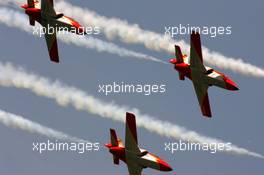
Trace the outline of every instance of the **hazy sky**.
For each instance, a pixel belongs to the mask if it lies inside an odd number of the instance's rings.
[[[33,72],[75,86],[104,101],[138,108],[144,113],[154,116],[159,119],[168,121],[198,132],[204,135],[221,139],[264,155],[263,124],[263,84],[263,79],[244,76],[226,70],[222,70],[236,81],[241,91],[232,92],[217,88],[210,88],[209,92],[213,115],[212,119],[202,118],[192,84],[189,80],[182,82],[178,80],[178,75],[171,65],[167,65],[130,58],[124,58],[111,54],[98,52],[59,42],[61,63],[57,65],[52,64],[49,60],[44,39],[37,38],[15,29],[9,28],[0,23],[0,56],[1,62],[10,62],[16,65],[20,65]],[[164,33],[164,26],[192,25],[205,26],[232,26],[232,35],[217,37],[201,36],[204,46],[228,56],[245,59],[244,60],[260,67],[264,67],[262,50],[264,39],[262,35],[264,6],[262,1],[256,0],[249,2],[217,1],[203,0],[198,2],[193,0],[187,1],[178,1],[172,0],[151,2],[136,0],[132,1],[124,0],[113,0],[109,1],[97,0],[76,0],[69,2],[91,9],[102,15],[124,19],[131,23],[138,23],[142,28],[160,33]],[[121,163],[119,167],[112,164],[112,157],[104,147],[98,152],[92,152],[84,154],[66,152],[62,153],[50,152],[41,155],[32,151],[32,142],[41,141],[47,142],[47,138],[8,128],[0,124],[0,166],[1,174],[14,175],[21,175],[36,174],[42,175],[51,174],[61,174],[65,175],[78,174],[128,174],[125,164]],[[26,90],[0,87],[0,109],[24,116],[29,119],[50,127],[78,137],[103,144],[109,142],[109,128],[116,128],[119,136],[124,139],[125,128],[123,123],[114,122],[95,115],[77,111],[72,107],[63,108],[57,105],[55,101],[40,97]],[[155,175],[161,174],[202,175],[234,175],[263,174],[263,160],[256,158],[219,153],[213,154],[206,152],[178,152],[173,155],[164,151],[164,142],[168,142],[173,140],[158,136],[142,128],[138,128],[140,146],[167,160],[174,169],[174,172],[164,173],[149,169],[144,170],[144,174]],[[114,83],[114,81],[135,84],[166,84],[166,93],[157,95],[145,96],[141,94],[113,94],[108,96],[98,93],[98,84]],[[125,44],[115,41],[118,45],[154,56],[166,61],[174,55],[150,51],[142,46]],[[189,36],[185,35],[178,38],[189,41]],[[67,10],[63,13],[67,15]]]

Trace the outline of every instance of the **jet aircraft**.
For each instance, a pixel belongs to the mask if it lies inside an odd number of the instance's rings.
[[[211,86],[215,86],[229,90],[233,91],[238,90],[238,87],[234,81],[224,74],[204,65],[203,62],[203,58],[201,45],[200,34],[193,31],[191,35],[190,42],[191,46],[190,51],[190,59],[185,55],[183,55],[179,46],[175,44],[175,54],[176,58],[170,59],[170,63],[174,65],[174,67],[179,73],[179,80],[185,80],[185,77],[189,78],[193,83],[194,88],[198,99],[201,110],[203,115],[207,117],[212,117],[208,94],[208,88]]]
[[[145,150],[139,148],[138,143],[137,135],[136,122],[135,115],[131,113],[126,113],[126,132],[125,145],[123,145],[122,140],[118,139],[116,133],[114,129],[110,129],[110,131],[111,143],[105,145],[109,150],[109,151],[113,156],[113,160],[114,164],[118,165],[120,160],[127,164],[128,170],[130,175],[141,175],[142,170],[145,168],[150,168],[155,169],[161,171],[172,171],[172,169],[169,164],[165,162],[165,161],[153,154],[152,154]]]
[[[73,19],[64,15],[63,13],[56,13],[54,9],[54,7],[53,0],[41,0],[41,7],[38,0],[27,0],[27,4],[21,6],[24,10],[25,8],[25,12],[29,17],[29,21],[30,25],[35,26],[35,21],[36,21],[42,25],[43,29],[45,29],[44,34],[45,32],[45,37],[51,61],[57,63],[59,62],[59,58],[57,42],[57,37],[56,35],[57,31],[61,31],[66,30],[69,32],[75,33],[80,35],[84,35],[85,34],[84,29],[80,24]]]

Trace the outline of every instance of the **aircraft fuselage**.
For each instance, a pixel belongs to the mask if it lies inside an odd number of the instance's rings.
[[[85,34],[84,27],[81,26],[78,22],[71,18],[63,15],[64,14],[59,14],[56,16],[51,16],[48,14],[44,14],[42,13],[40,8],[29,8],[27,4],[20,6],[25,9],[25,13],[33,20],[36,21],[44,27],[48,24],[50,27],[54,27],[58,31],[66,30],[73,33],[82,35]]]
[[[206,84],[210,86],[215,86],[229,90],[235,91],[233,90],[238,90],[238,88],[234,81],[222,73],[215,70],[209,67],[204,67],[206,68],[206,72],[201,72],[201,71],[191,67],[189,63],[187,63],[187,59],[185,55],[184,62],[182,63],[178,63],[177,65],[177,58],[173,58],[169,61],[173,64],[174,64],[174,68],[178,71],[181,77],[181,81],[185,79],[182,77],[186,77],[190,79],[191,80],[193,80],[193,75],[200,76],[199,78],[202,82],[202,83]]]
[[[109,148],[109,152],[113,154],[116,157],[121,160],[125,163],[128,161],[138,164],[140,167],[145,168],[150,168],[162,171],[170,171],[172,170],[170,166],[163,160],[157,156],[153,154],[149,153],[144,150],[140,150],[144,153],[145,152],[147,153],[143,155],[138,155],[132,152],[127,151],[124,147],[112,147],[111,145],[107,145],[105,146]]]

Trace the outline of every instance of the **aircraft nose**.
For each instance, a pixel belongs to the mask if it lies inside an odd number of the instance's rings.
[[[170,166],[169,164],[162,160],[159,160],[160,166],[160,170],[163,171],[172,171],[173,170]]]
[[[239,88],[235,86],[234,85],[232,90],[237,91],[235,90],[239,90]]]
[[[77,33],[75,34],[82,35],[86,35],[87,34],[85,30],[85,27],[81,26],[80,24],[76,22],[76,24],[74,24],[74,26],[77,30]]]
[[[76,28],[78,28],[78,34],[83,35],[85,35],[86,34],[84,30],[84,27],[81,26]]]
[[[172,64],[174,64],[178,61],[174,58],[173,58],[168,61]]]
[[[226,80],[226,85],[228,90],[230,90],[234,91],[239,90],[239,89],[235,82],[228,78]]]
[[[166,166],[168,167],[165,167],[166,171],[172,171],[173,170],[170,166]]]
[[[167,164],[162,164],[161,167],[161,171],[172,171],[173,169]]]

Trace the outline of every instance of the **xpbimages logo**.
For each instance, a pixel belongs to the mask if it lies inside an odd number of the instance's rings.
[[[193,31],[202,35],[208,35],[213,38],[220,36],[227,35],[231,35],[232,33],[232,28],[230,25],[224,26],[192,26],[189,24],[186,25],[180,24],[177,26],[165,26],[165,34],[166,36],[170,36],[172,38],[176,37],[179,35],[190,35],[192,32]]]
[[[227,151],[231,151],[232,147],[232,145],[230,142],[226,143],[201,143],[185,142],[181,140],[178,141],[180,142],[168,142],[164,143],[164,150],[167,151],[171,152],[173,154],[177,151],[207,151],[213,154],[214,154],[217,152]]]
[[[51,35],[57,33],[60,35],[65,35],[71,33],[77,33],[77,34],[82,36],[87,35],[99,35],[101,32],[99,27],[92,27],[88,26],[86,27],[80,26],[82,27],[77,28],[73,26],[68,27],[55,25],[56,26],[49,25],[48,23],[47,27],[38,26],[34,27],[33,28],[33,35],[41,37],[45,36],[46,34]]]
[[[57,141],[53,142],[49,140],[46,141],[48,142],[33,142],[32,146],[32,150],[35,152],[39,152],[41,154],[45,152],[61,152],[65,151],[70,152],[75,152],[81,154],[88,152],[95,151],[99,151],[100,149],[100,143],[82,142],[60,142],[56,140]]]
[[[98,87],[98,92],[101,93],[105,94],[106,96],[111,94],[115,94],[134,93],[142,94],[146,96],[148,96],[154,94],[162,94],[166,92],[166,85],[162,84],[129,84],[122,82],[121,83],[113,82],[114,83],[106,84],[100,84]]]

